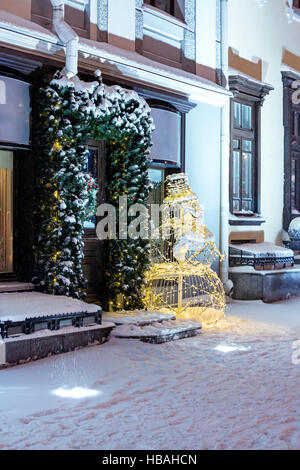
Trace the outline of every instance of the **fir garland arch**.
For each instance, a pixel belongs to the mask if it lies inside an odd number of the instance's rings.
[[[56,73],[50,83],[44,78],[43,86],[39,87],[37,98],[39,111],[36,130],[39,173],[36,216],[37,238],[35,247],[36,263],[36,275],[34,281],[41,290],[48,293],[84,298],[87,283],[82,271],[84,224],[86,218],[89,195],[87,189],[89,176],[83,171],[86,165],[88,152],[86,144],[88,138],[105,139],[107,146],[107,202],[118,208],[119,196],[128,196],[128,206],[137,203],[147,204],[150,188],[147,171],[149,164],[148,149],[151,144],[151,134],[154,127],[148,104],[133,91],[116,86],[109,87],[102,83],[101,73],[96,70],[94,82],[83,82],[76,76],[68,80],[63,71]],[[117,310],[119,293],[124,296],[126,309],[142,308],[141,292],[144,284],[144,273],[149,264],[149,244],[146,239],[108,240],[108,257],[106,265],[106,290],[110,307]]]

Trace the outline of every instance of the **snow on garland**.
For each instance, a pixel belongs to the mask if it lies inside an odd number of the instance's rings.
[[[148,149],[151,142],[151,134],[154,127],[148,104],[133,91],[124,89],[118,86],[107,86],[102,83],[100,71],[95,72],[95,82],[83,82],[76,76],[68,80],[63,71],[56,73],[50,84],[46,82],[38,90],[39,116],[37,121],[39,176],[36,219],[38,236],[35,248],[37,267],[36,284],[45,292],[83,298],[87,284],[82,271],[84,224],[93,203],[90,198],[96,198],[96,191],[90,191],[90,176],[83,171],[86,166],[88,153],[86,143],[88,138],[105,139],[107,146],[107,202],[118,206],[119,196],[128,195],[128,206],[135,203],[146,204],[150,188],[147,171],[149,164]],[[117,299],[120,294],[124,296],[126,309],[141,308],[141,291],[144,281],[144,273],[149,263],[149,246],[147,240],[108,240],[106,279],[107,300],[112,308],[118,308]]]

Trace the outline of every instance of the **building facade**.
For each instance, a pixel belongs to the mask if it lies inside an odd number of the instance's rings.
[[[230,0],[228,4],[228,56],[229,60],[228,75],[229,87],[234,96],[231,102],[230,124],[231,128],[229,196],[230,204],[229,229],[231,236],[229,241],[250,242],[260,242],[261,254],[266,260],[266,252],[272,250],[271,245],[263,246],[264,241],[279,247],[284,245],[293,248],[297,263],[297,246],[290,243],[289,229],[291,222],[299,216],[298,204],[299,192],[298,127],[297,80],[299,80],[299,44],[300,26],[299,1],[245,1],[241,2]],[[284,258],[283,262],[278,261],[278,268],[287,267],[291,277],[279,270],[265,279],[276,280],[280,298],[299,292],[299,284],[296,264],[292,275],[290,270],[292,253],[284,252],[280,253]],[[232,279],[236,282],[243,268],[233,268]],[[264,282],[258,281],[254,290],[260,291]],[[245,283],[251,279],[246,276],[247,267],[244,269]],[[245,287],[239,295],[246,297]],[[267,269],[277,267],[271,263]],[[266,297],[260,292],[257,298]],[[267,288],[276,290],[275,286]]]
[[[290,222],[300,212],[298,149],[295,143],[298,136],[298,107],[289,100],[294,81],[300,78],[300,65],[298,40],[300,32],[299,6],[296,2],[280,0],[210,0],[33,0],[21,0],[14,2],[0,0],[0,120],[1,215],[0,238],[1,248],[0,279],[30,282],[33,273],[34,255],[32,248],[34,236],[33,215],[36,177],[32,121],[35,117],[34,88],[34,75],[39,68],[53,73],[67,65],[71,71],[91,80],[94,71],[100,68],[104,83],[134,90],[149,103],[156,128],[154,132],[149,174],[154,186],[151,198],[158,203],[163,196],[165,177],[171,173],[184,171],[205,210],[205,223],[214,234],[220,250],[228,254],[228,243],[235,237],[239,242],[262,241],[261,237],[272,244],[281,245]],[[90,298],[97,296],[101,282],[101,246],[92,225],[86,225],[84,271],[89,281]],[[105,147],[102,141],[89,141],[90,166],[100,181],[105,171]],[[227,277],[237,280],[228,270],[228,259],[220,266],[220,275],[228,293],[233,288]],[[294,118],[293,133],[291,137],[291,114]]]

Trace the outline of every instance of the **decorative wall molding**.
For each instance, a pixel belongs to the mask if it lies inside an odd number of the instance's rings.
[[[102,41],[107,42],[108,36],[108,0],[98,0],[97,24],[98,26],[99,36],[99,40]]]
[[[229,87],[231,92],[236,96],[240,94],[251,96],[254,101],[263,101],[264,99],[274,88],[272,85],[252,79],[240,74],[233,74],[229,76]]]
[[[143,0],[136,0],[136,51],[142,54],[143,52],[150,53],[149,48],[151,48],[151,58],[160,61],[174,61],[173,66],[195,73],[196,49],[196,38],[195,34],[196,22],[196,0],[185,0],[184,7],[184,22],[157,9],[143,3]],[[166,52],[163,52],[165,45],[170,47],[170,52],[178,50],[178,54],[174,53],[174,57],[166,56]],[[147,44],[143,42],[145,37],[147,38]]]

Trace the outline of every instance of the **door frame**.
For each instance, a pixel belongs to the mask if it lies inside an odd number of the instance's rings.
[[[34,164],[30,148],[22,146],[4,144],[0,141],[0,150],[4,150],[13,152],[13,178],[12,182],[13,186],[13,271],[0,273],[0,281],[31,281],[31,271],[33,263],[28,264],[27,254],[24,259],[22,252],[26,252],[33,261],[32,257],[29,252],[31,251],[33,243],[33,199],[24,196],[24,191],[33,191],[34,179]],[[27,190],[25,184],[27,178],[31,178],[28,185]],[[24,181],[24,188],[22,188],[22,181]],[[24,169],[22,166],[26,166],[26,173]],[[24,214],[26,219],[26,226],[24,219]]]

